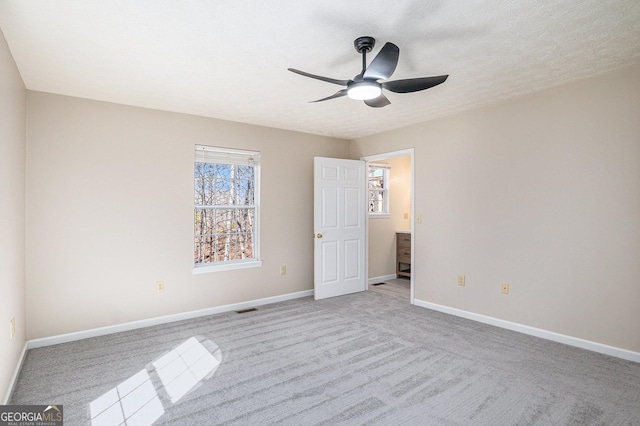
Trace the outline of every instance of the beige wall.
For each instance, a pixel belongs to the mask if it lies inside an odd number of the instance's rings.
[[[640,351],[640,116],[640,68],[633,68],[550,90],[494,106],[354,141],[351,145],[351,158],[415,147],[415,192],[416,214],[423,214],[423,223],[416,226],[415,295],[418,299],[635,351]],[[510,295],[500,294],[502,281],[511,283]],[[466,274],[466,287],[458,287],[456,280],[458,274]]]
[[[313,285],[313,156],[348,157],[348,141],[203,118],[28,91],[27,270],[28,335],[31,339],[312,289]],[[261,150],[261,255],[264,262],[260,268],[192,275],[193,255],[193,152],[195,144]],[[156,280],[165,280],[165,293],[155,293]],[[279,270],[282,264],[287,264],[287,274],[281,277]]]
[[[391,193],[390,196],[390,203],[391,219],[395,230],[402,231],[409,231],[411,228],[410,214],[411,204],[411,156],[401,156],[401,157],[388,158],[387,162],[391,165],[390,186]],[[406,220],[404,214],[408,214]]]
[[[25,88],[2,33],[0,33],[0,399],[0,403],[4,403],[5,395],[26,340],[25,285],[25,209],[26,95]],[[9,330],[9,323],[12,318],[16,319],[16,336],[11,340]]]
[[[369,218],[369,235],[368,244],[369,248],[368,275],[370,279],[395,274],[396,270],[395,261],[395,235],[396,231],[410,230],[410,219],[404,219],[404,213],[410,214],[411,198],[411,156],[401,156],[374,162],[377,163],[385,163],[391,166],[389,187],[390,191],[390,216],[381,218]]]

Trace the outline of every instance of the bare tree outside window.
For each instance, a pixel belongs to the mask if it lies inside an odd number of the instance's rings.
[[[369,209],[368,210],[370,214],[388,214],[389,212],[388,190],[389,176],[389,166],[387,165],[369,164],[368,175],[368,193],[369,197],[368,202]]]
[[[194,261],[195,265],[256,259],[255,243],[256,239],[256,165],[227,164],[222,162],[199,161],[196,154],[194,181],[194,226],[195,236]]]

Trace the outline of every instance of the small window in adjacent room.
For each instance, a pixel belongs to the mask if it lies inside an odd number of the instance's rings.
[[[380,217],[389,215],[389,182],[390,166],[387,164],[373,163],[369,163],[368,168],[368,207],[369,215]]]
[[[259,173],[260,152],[256,152],[196,145],[195,150],[194,179],[194,231],[195,235],[194,256],[194,273],[260,266],[259,249]]]

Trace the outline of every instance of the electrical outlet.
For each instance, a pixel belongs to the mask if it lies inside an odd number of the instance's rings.
[[[160,280],[156,282],[156,291],[159,293],[164,292],[165,288],[164,281],[162,280]]]
[[[503,282],[502,285],[502,293],[505,294],[509,294],[509,283]]]
[[[458,285],[461,286],[465,286],[465,275],[458,275]]]
[[[286,275],[286,265],[281,265],[280,270],[280,275]]]
[[[15,336],[16,332],[15,321],[15,317],[10,320],[10,336],[12,340]]]
[[[409,213],[404,213],[404,218],[405,220],[409,219]]]

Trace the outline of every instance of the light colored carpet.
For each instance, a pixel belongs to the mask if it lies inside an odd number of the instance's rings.
[[[156,387],[164,411],[155,424],[190,425],[234,424],[249,425],[275,424],[292,425],[378,424],[509,425],[640,425],[640,364],[626,361],[412,306],[404,299],[370,291],[321,301],[306,298],[263,306],[256,311],[237,315],[233,312],[37,349],[29,350],[11,404],[64,404],[65,425],[87,425],[90,421],[90,403],[125,381],[141,371],[192,337],[220,349],[221,361],[216,371],[174,404]]]
[[[395,297],[402,299],[409,303],[410,299],[410,279],[406,278],[397,278],[393,279],[387,280],[382,283],[371,285],[369,285],[369,290],[388,296]]]

